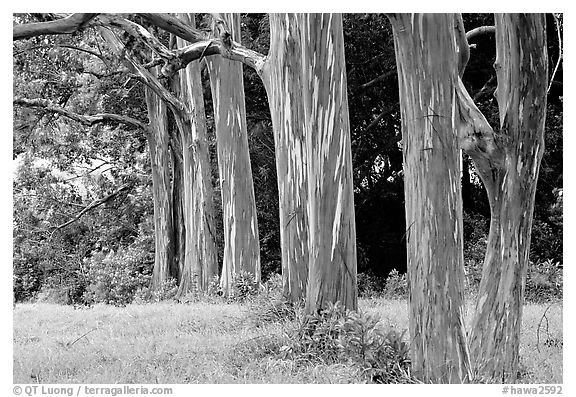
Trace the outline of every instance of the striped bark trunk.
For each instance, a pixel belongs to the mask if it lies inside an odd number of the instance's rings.
[[[544,130],[546,110],[546,92],[548,71],[545,14],[497,14],[495,19],[497,56],[495,65],[498,81],[496,96],[499,105],[500,131],[495,140],[496,149],[493,155],[479,161],[473,156],[487,190],[491,212],[491,221],[486,254],[476,307],[476,312],[470,335],[471,354],[481,375],[501,382],[514,382],[517,378],[519,359],[519,343],[526,274],[529,262],[530,240],[536,187],[540,163],[544,149]]]
[[[260,282],[260,261],[258,228],[252,176],[248,145],[242,64],[217,56],[206,58],[210,76],[216,133],[218,158],[223,211],[224,239],[225,244],[222,271],[220,283],[226,295],[230,295],[233,277],[242,271],[253,274],[256,280]],[[222,14],[221,17],[230,29],[233,40],[240,42],[240,14]]]
[[[302,48],[302,91],[305,127],[306,158],[308,178],[309,256],[309,272],[306,302],[306,312],[311,313],[339,301],[345,309],[357,310],[355,221],[354,214],[351,150],[343,35],[341,14],[302,14],[297,17],[301,26],[300,44]]]
[[[215,217],[213,199],[213,190],[211,182],[211,168],[210,164],[203,94],[199,62],[195,61],[190,64],[179,75],[177,89],[182,100],[191,113],[181,116],[179,123],[180,139],[182,144],[185,240],[184,260],[178,294],[182,296],[189,292],[206,291],[211,280],[218,272],[218,263],[215,230]],[[180,19],[194,27],[194,14],[179,14]],[[179,48],[186,46],[187,42],[177,37],[177,44]]]
[[[302,93],[301,66],[300,28],[295,14],[270,14],[270,53],[260,74],[266,88],[269,102],[274,134],[279,200],[280,233],[282,260],[282,272],[284,295],[290,300],[295,302],[304,298],[307,284],[309,255],[308,246],[307,193],[307,177]]]
[[[150,123],[149,128],[148,141],[152,173],[152,185],[154,205],[155,249],[155,260],[151,285],[152,292],[157,289],[171,277],[175,277],[178,271],[174,255],[174,229],[172,207],[170,163],[170,156],[166,109],[164,102],[150,89],[146,87],[146,98]]]
[[[407,236],[407,249],[410,317],[409,324],[413,372],[424,382],[443,383],[460,383],[470,378],[471,373],[464,321],[464,283],[461,186],[460,181],[460,154],[455,126],[454,87],[458,78],[458,66],[454,36],[454,16],[450,14],[390,15],[394,36],[398,73],[402,126]]]

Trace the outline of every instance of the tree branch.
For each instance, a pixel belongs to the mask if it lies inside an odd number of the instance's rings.
[[[482,26],[473,29],[466,33],[466,37],[468,41],[472,40],[478,36],[486,34],[494,34],[495,32],[495,26]]]
[[[495,188],[494,183],[500,170],[504,169],[505,153],[503,148],[505,137],[496,134],[482,113],[477,107],[464,86],[459,77],[455,89],[455,111],[453,115],[453,123],[457,130],[460,146],[473,160],[486,188],[489,191]]]
[[[548,87],[547,92],[549,92],[552,86],[554,81],[553,80],[559,67],[561,61],[563,57],[562,36],[560,29],[560,24],[557,16],[554,13],[552,14],[554,19],[558,37],[558,48],[559,54],[558,59],[552,74],[550,78],[550,82]]]
[[[56,34],[71,34],[79,30],[99,14],[95,13],[75,13],[65,18],[53,21],[15,25],[13,28],[13,40],[20,40],[47,34],[53,35]]]
[[[13,104],[25,107],[34,108],[40,108],[53,113],[59,114],[87,126],[92,126],[99,123],[116,122],[136,127],[146,131],[147,125],[135,119],[128,116],[106,113],[102,113],[91,116],[81,115],[64,108],[57,106],[46,100],[42,99],[30,99],[17,97],[13,99]]]
[[[90,49],[83,48],[75,46],[62,44],[57,44],[59,45],[48,46],[44,45],[40,45],[27,48],[24,49],[13,54],[15,56],[17,56],[29,51],[46,48],[64,48],[71,49],[89,54],[97,57],[102,60],[103,56],[102,55]]]
[[[388,78],[397,74],[397,70],[394,68],[395,69],[386,72],[362,85],[358,86],[354,91],[356,92],[364,90],[371,87],[376,84],[387,79]]]
[[[175,111],[190,113],[184,103],[161,84],[156,77],[151,74],[148,70],[133,59],[130,55],[126,53],[123,43],[118,38],[109,28],[102,28],[100,32],[107,43],[111,46],[114,53],[122,58],[127,67],[134,73],[133,77],[145,84],[157,95],[165,101],[169,106],[173,107]]]
[[[133,187],[129,184],[125,184],[119,189],[103,198],[94,201],[78,213],[75,217],[68,221],[56,227],[51,234],[51,236],[57,231],[69,225],[78,220],[85,214],[91,210],[99,206],[104,204],[117,196],[122,193],[131,189]]]
[[[457,44],[458,62],[458,69],[459,77],[462,78],[470,56],[470,51],[467,36],[465,32],[462,15],[459,13],[454,14],[455,18],[455,35]]]

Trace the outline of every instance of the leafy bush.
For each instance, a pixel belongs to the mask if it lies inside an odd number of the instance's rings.
[[[260,289],[260,284],[256,280],[255,276],[251,273],[245,271],[241,271],[241,272],[233,276],[232,283],[232,290],[230,298],[233,300],[242,302],[258,294]]]
[[[112,251],[106,255],[102,253],[97,253],[88,261],[86,270],[87,288],[84,294],[84,300],[89,303],[104,303],[116,305],[125,305],[132,302],[137,291],[146,288],[150,282],[152,269],[148,253],[132,246],[127,249],[119,250],[116,254]]]
[[[408,295],[408,287],[407,274],[400,275],[396,269],[393,269],[388,276],[383,293],[383,296],[390,299],[405,299]]]
[[[480,214],[472,214],[464,213],[463,219],[464,231],[463,229],[464,241],[464,263],[467,289],[469,293],[473,293],[477,291],[481,280],[483,263],[487,245],[488,224],[488,220]]]
[[[41,288],[43,275],[41,269],[37,266],[35,261],[30,261],[23,257],[16,254],[13,259],[13,292],[15,301],[19,302],[22,301],[32,299]]]
[[[368,298],[381,296],[386,281],[382,278],[377,276],[370,271],[366,272],[358,273],[357,278],[357,283],[358,293],[359,297]]]
[[[338,303],[316,314],[302,317],[292,335],[288,335],[288,343],[280,348],[280,358],[294,360],[301,364],[310,363],[321,363],[328,364],[343,363],[356,365],[361,368],[369,381],[380,383],[413,383],[414,379],[410,375],[410,362],[408,345],[402,341],[403,335],[393,330],[387,332],[383,330],[377,317],[361,312],[344,311]]]
[[[563,296],[563,271],[561,262],[555,262],[549,259],[545,261],[534,263],[530,263],[527,274],[525,293],[525,300],[535,302],[545,302],[553,300],[561,300]]]
[[[530,258],[536,262],[540,262],[549,259],[556,261],[561,261],[563,253],[563,234],[562,227],[557,227],[553,228],[551,225],[541,221],[535,217],[533,221],[531,236]]]
[[[134,294],[133,301],[131,302],[140,304],[147,303],[156,303],[160,302],[174,299],[177,293],[178,289],[178,283],[176,279],[172,278],[168,280],[160,284],[160,285],[155,291],[151,292],[149,287],[139,288]]]

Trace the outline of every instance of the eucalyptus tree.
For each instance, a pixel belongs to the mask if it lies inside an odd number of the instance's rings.
[[[521,317],[537,177],[544,146],[543,138],[546,106],[547,64],[544,14],[496,14],[496,70],[498,81],[496,93],[500,115],[500,127],[495,131],[471,99],[461,81],[469,56],[469,48],[461,17],[457,14],[389,15],[393,27],[399,74],[405,169],[407,231],[411,313],[410,328],[414,347],[412,351],[414,368],[425,381],[467,381],[474,372],[491,379],[513,382],[517,377]],[[490,231],[474,319],[469,335],[470,352],[463,325],[462,210],[458,148],[462,148],[471,157],[487,191],[491,213]]]
[[[256,282],[260,283],[260,250],[257,217],[251,166],[249,155],[242,64],[222,57],[214,56],[206,59],[210,76],[218,155],[218,159],[223,211],[224,235],[224,251],[220,285],[226,295],[231,294],[233,279],[242,272],[253,274]],[[223,24],[227,29],[223,34],[230,40],[236,40],[239,44],[241,35],[239,14],[218,14],[219,30]]]

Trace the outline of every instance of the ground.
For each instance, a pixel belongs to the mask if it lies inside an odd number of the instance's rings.
[[[354,383],[363,382],[360,369],[342,364],[301,366],[290,360],[283,360],[270,353],[269,346],[277,342],[290,326],[290,322],[279,322],[257,326],[247,304],[199,303],[186,304],[166,303],[131,305],[123,308],[101,305],[85,309],[41,303],[30,304],[17,304],[14,310],[14,368],[13,383],[282,383]],[[563,383],[562,356],[563,341],[562,326],[562,305],[558,303],[551,306],[544,304],[528,304],[524,309],[521,345],[522,383]],[[359,301],[360,310],[379,314],[383,326],[401,331],[407,328],[407,301],[397,300],[372,299]]]

